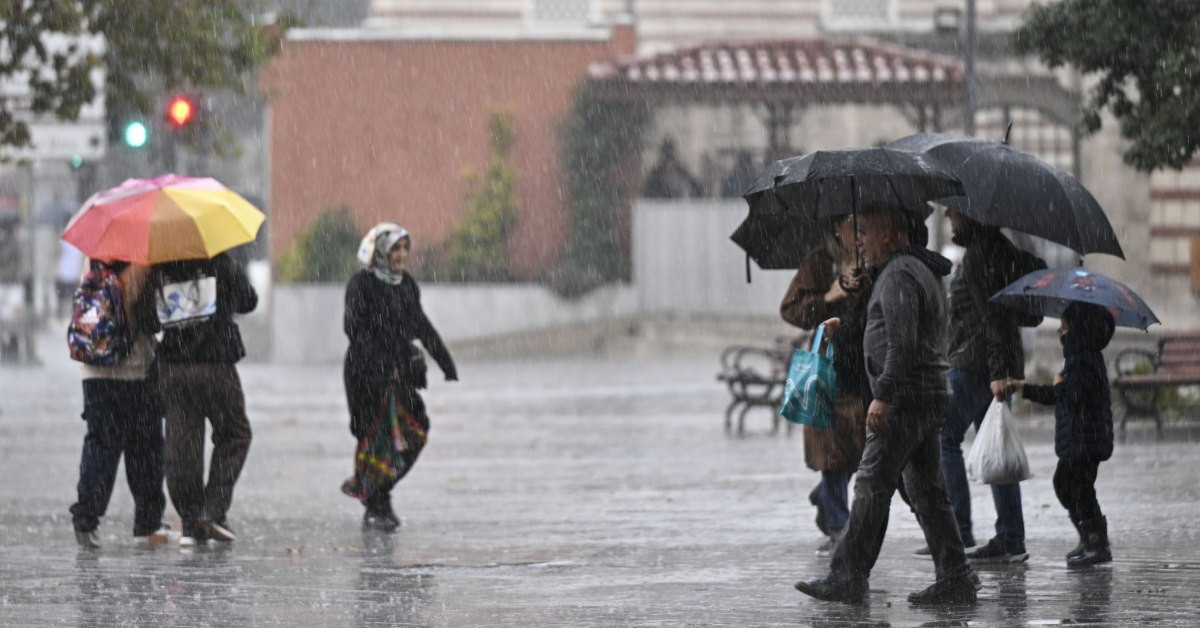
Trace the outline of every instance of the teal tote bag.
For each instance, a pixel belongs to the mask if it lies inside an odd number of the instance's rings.
[[[826,326],[822,324],[818,329],[809,350],[797,349],[793,353],[785,386],[784,397],[779,413],[790,422],[810,426],[816,429],[831,429],[834,425],[837,390],[836,373],[833,367],[833,345],[829,343],[823,355],[819,353]]]

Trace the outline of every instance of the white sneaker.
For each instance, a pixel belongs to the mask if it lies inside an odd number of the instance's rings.
[[[194,548],[197,544],[197,539],[191,536],[180,536],[179,541],[179,547],[185,549],[189,549]]]

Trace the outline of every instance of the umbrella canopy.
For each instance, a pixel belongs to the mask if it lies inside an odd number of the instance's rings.
[[[928,213],[926,201],[963,194],[963,187],[956,175],[939,162],[916,153],[885,148],[861,148],[840,150],[820,151],[775,162],[765,170],[743,195],[753,210],[769,190],[775,193],[783,210],[819,217],[829,217],[850,214],[869,204],[898,206],[915,213]]]
[[[915,134],[887,144],[888,148],[921,154],[944,163],[963,183],[966,195],[938,201],[982,224],[1013,229],[1061,244],[1081,254],[1103,253],[1123,258],[1123,253],[1112,227],[1099,204],[1076,178],[1028,154],[1001,143],[950,134]]]
[[[62,237],[93,259],[120,260],[143,264],[152,264],[178,260],[210,258],[233,247],[253,241],[266,216],[240,196],[211,178],[192,178],[169,174],[150,179],[129,179],[119,186],[96,193],[84,203],[68,224]]]
[[[1027,274],[993,296],[990,301],[1024,312],[1035,315],[1059,317],[1069,304],[1074,301],[1088,303],[1104,307],[1112,314],[1117,326],[1130,327],[1144,330],[1160,321],[1140,297],[1126,286],[1110,278],[1082,268],[1068,269],[1046,269]]]
[[[730,238],[764,269],[795,269],[815,249],[823,245],[825,236],[832,228],[831,218],[854,214],[860,209],[872,205],[898,206],[924,219],[931,211],[926,201],[962,193],[962,186],[945,167],[920,155],[880,148],[864,148],[816,152],[774,162],[751,185],[744,195],[750,210],[749,215]]]

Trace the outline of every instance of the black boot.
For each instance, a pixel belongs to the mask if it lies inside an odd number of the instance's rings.
[[[1107,533],[1106,517],[1099,517],[1094,519],[1081,522],[1080,527],[1085,534],[1084,548],[1080,554],[1067,559],[1067,565],[1071,568],[1081,568],[1103,563],[1111,562],[1112,558]]]
[[[1087,536],[1083,529],[1079,520],[1072,516],[1070,518],[1074,527],[1076,530],[1079,537],[1079,541],[1076,547],[1066,554],[1066,558],[1069,560],[1081,554],[1084,550],[1086,546],[1086,540]]]

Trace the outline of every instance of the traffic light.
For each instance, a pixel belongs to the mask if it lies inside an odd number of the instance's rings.
[[[168,103],[165,112],[168,125],[178,129],[182,129],[187,127],[194,122],[198,112],[197,104],[194,99],[188,96],[175,96]]]
[[[146,145],[149,133],[145,124],[140,121],[132,121],[125,126],[122,135],[124,141],[126,145],[132,148],[140,148]]]

